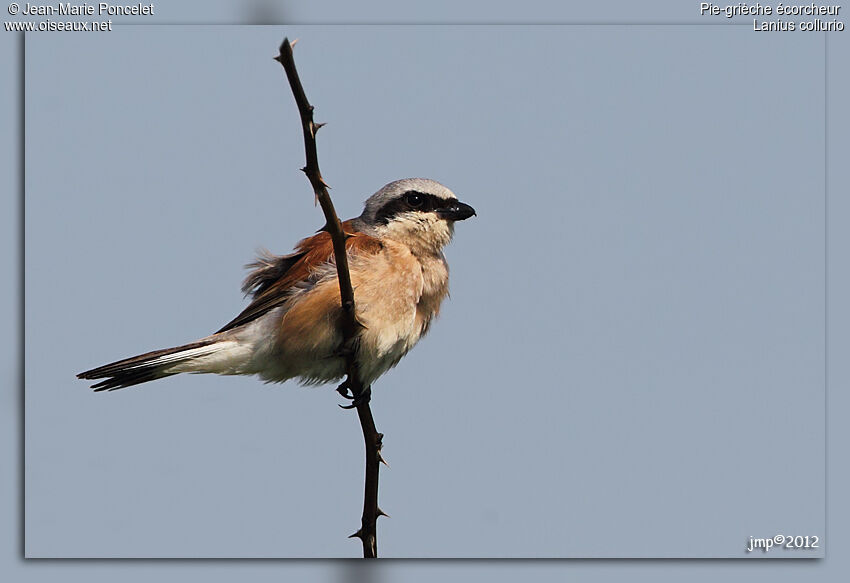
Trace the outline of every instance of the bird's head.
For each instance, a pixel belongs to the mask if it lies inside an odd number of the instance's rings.
[[[455,221],[464,220],[476,214],[472,207],[459,201],[452,191],[436,181],[422,178],[411,178],[391,182],[383,187],[366,201],[364,210],[358,220],[358,227],[369,235],[394,240],[406,245],[415,253],[436,253],[451,241]]]

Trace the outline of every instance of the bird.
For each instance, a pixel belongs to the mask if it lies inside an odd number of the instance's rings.
[[[367,399],[373,382],[398,363],[428,331],[448,293],[449,270],[443,249],[453,238],[455,223],[477,215],[473,207],[459,201],[453,192],[439,182],[424,178],[409,178],[388,183],[366,200],[361,216],[342,222],[355,304],[355,317],[360,325],[351,343],[345,347],[341,326],[342,309],[331,235],[324,229],[298,243],[292,253],[278,256],[262,250],[256,261],[245,267],[251,269],[241,289],[252,300],[242,312],[213,334],[181,346],[157,350],[108,364],[77,374],[79,379],[100,381],[90,386],[96,391],[112,391],[183,373],[212,373],[222,375],[255,375],[267,383],[280,383],[294,378],[306,386],[340,381],[347,374],[346,359],[353,354]],[[343,382],[338,390],[348,399]]]

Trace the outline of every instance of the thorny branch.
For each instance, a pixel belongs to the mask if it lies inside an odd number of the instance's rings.
[[[361,528],[350,537],[361,538],[364,558],[377,558],[376,522],[379,515],[385,515],[377,505],[380,455],[383,434],[377,432],[369,404],[370,387],[364,387],[360,377],[353,347],[354,339],[361,325],[356,319],[354,298],[345,246],[348,235],[344,231],[328,192],[328,186],[322,178],[319,168],[315,135],[322,125],[313,121],[313,106],[309,103],[298,75],[294,60],[292,48],[294,44],[285,37],[275,58],[284,68],[301,117],[307,164],[302,168],[309,180],[326,219],[324,230],[328,231],[332,239],[340,289],[342,313],[341,325],[345,350],[347,378],[341,387],[347,388],[353,395],[365,442],[366,462],[364,505]]]

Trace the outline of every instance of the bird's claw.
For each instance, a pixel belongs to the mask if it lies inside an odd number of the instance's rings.
[[[347,379],[337,387],[336,391],[344,398],[352,401],[355,397],[352,391],[351,392],[350,381]]]
[[[349,382],[345,381],[336,390],[345,398],[351,400],[350,405],[338,405],[345,410],[353,409],[370,402],[371,398],[371,386],[367,386],[357,394],[352,391]]]

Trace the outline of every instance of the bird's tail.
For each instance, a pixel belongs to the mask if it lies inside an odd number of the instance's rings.
[[[207,372],[223,374],[232,374],[240,372],[234,368],[234,356],[239,361],[238,341],[219,335],[215,335],[181,346],[158,350],[118,361],[78,374],[77,378],[86,380],[105,379],[91,386],[96,391],[115,390],[162,378],[183,372]]]

